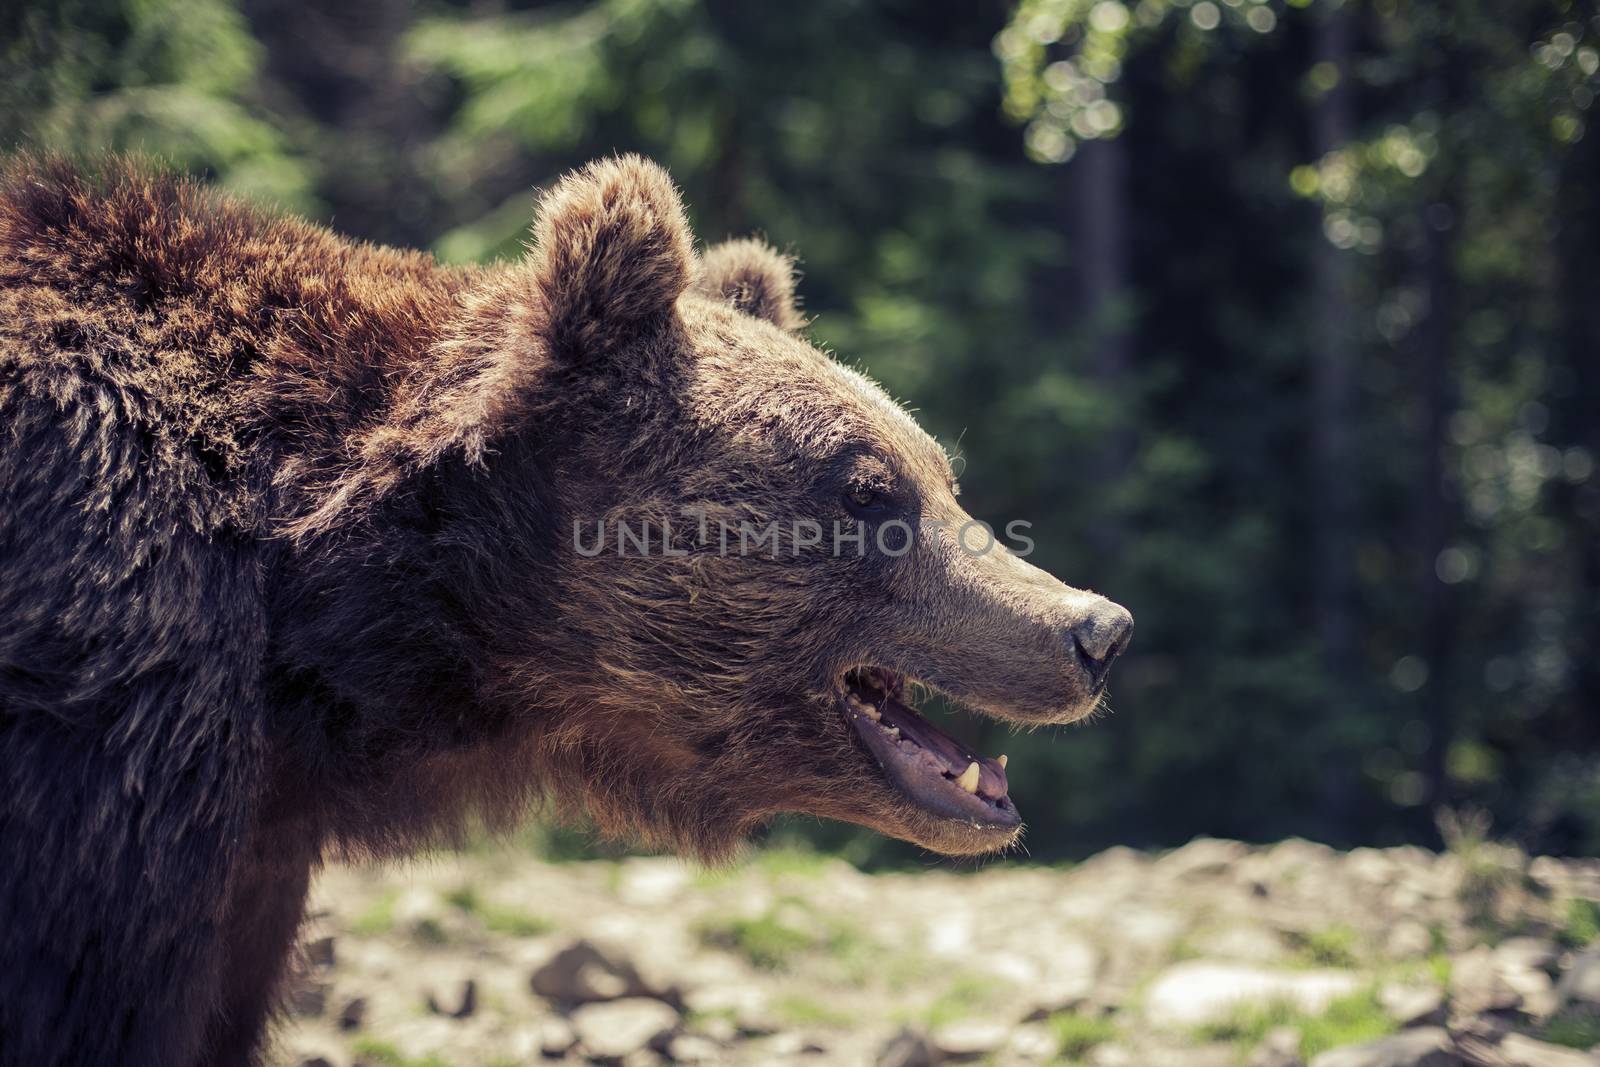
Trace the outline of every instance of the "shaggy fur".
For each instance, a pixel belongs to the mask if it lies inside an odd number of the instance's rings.
[[[781,255],[762,242],[752,239],[737,239],[724,242],[708,251],[704,257],[697,288],[700,292],[722,299],[744,313],[763,319],[787,331],[796,331],[803,325],[795,290],[795,272],[792,258]]]
[[[1029,723],[1085,714],[1093,695],[1068,632],[1105,606],[1001,552],[973,559],[935,529],[904,556],[803,551],[723,555],[697,538],[683,508],[730,521],[848,520],[846,494],[869,486],[895,517],[963,523],[945,455],[877,388],[797,338],[790,262],[751,242],[713,250],[698,262],[675,189],[658,166],[626,156],[570,176],[542,201],[527,257],[492,269],[445,269],[426,256],[352,243],[305,222],[264,216],[194,185],[112,160],[86,171],[55,160],[21,159],[0,175],[0,938],[0,1066],[243,1064],[258,1046],[314,868],[330,855],[390,857],[457,835],[474,820],[507,825],[541,796],[587,812],[603,830],[717,858],[779,811],[853,820],[952,853],[1005,844],[915,807],[880,774],[838,712],[840,678],[858,664],[879,664],[920,677],[980,710]],[[679,553],[577,552],[573,530],[622,519]]]

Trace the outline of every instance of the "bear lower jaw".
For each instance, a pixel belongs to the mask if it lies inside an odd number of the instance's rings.
[[[985,851],[1009,844],[1021,827],[1021,817],[1008,795],[1004,756],[994,759],[976,755],[930,723],[902,700],[906,678],[881,668],[866,668],[849,673],[841,702],[844,715],[891,786],[921,816],[961,823],[960,843],[943,844],[947,834],[935,833],[937,840],[919,842],[942,851]],[[969,840],[976,831],[978,841]]]

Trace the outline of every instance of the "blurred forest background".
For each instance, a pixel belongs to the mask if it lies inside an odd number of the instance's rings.
[[[1089,726],[1013,738],[961,715],[951,727],[1010,755],[1034,858],[1070,858],[1113,843],[1165,846],[1202,833],[1261,840],[1295,833],[1338,844],[1435,841],[1441,810],[1540,852],[1600,853],[1600,131],[1589,130],[1600,79],[1600,19],[1590,4],[1557,0],[892,0],[761,4],[724,0],[611,0],[587,5],[487,0],[13,0],[0,6],[0,149],[143,150],[239,193],[375,241],[430,248],[450,262],[519,254],[537,186],[596,155],[635,149],[670,166],[706,241],[754,230],[801,255],[813,337],[869,369],[965,458],[966,503],[979,517],[1032,521],[1037,563],[1129,605],[1140,628],[1111,685],[1115,714]],[[910,855],[869,835],[807,824],[784,829],[868,863]]]

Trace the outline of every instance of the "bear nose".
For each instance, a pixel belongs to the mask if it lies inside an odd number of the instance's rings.
[[[1127,609],[1109,600],[1100,599],[1087,609],[1068,628],[1080,661],[1093,683],[1098,686],[1114,659],[1128,646],[1133,628],[1133,617]]]

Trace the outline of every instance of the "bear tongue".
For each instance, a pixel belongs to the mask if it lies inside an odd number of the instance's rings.
[[[898,729],[900,738],[910,742],[932,757],[950,776],[959,780],[971,774],[970,767],[975,764],[978,768],[976,790],[967,789],[993,801],[1008,795],[1008,784],[1003,762],[974,755],[953,738],[941,731],[917,712],[892,697],[883,697],[873,705],[879,716],[878,721],[881,727]]]

